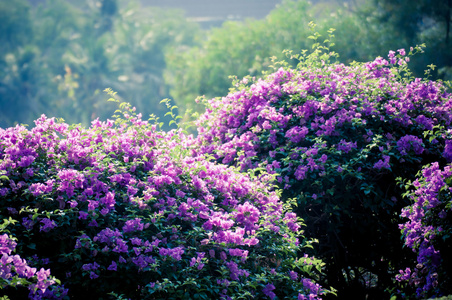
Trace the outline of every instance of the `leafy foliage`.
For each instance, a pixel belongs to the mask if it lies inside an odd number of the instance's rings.
[[[325,282],[339,289],[339,296],[346,297],[360,293],[382,298],[385,290],[393,285],[393,280],[399,269],[409,264],[414,259],[409,251],[403,251],[398,226],[398,213],[409,204],[396,180],[399,176],[410,181],[423,165],[436,161],[443,166],[450,157],[444,151],[446,134],[450,127],[452,98],[442,83],[412,78],[407,65],[410,55],[423,50],[419,46],[408,53],[403,49],[390,51],[387,59],[380,57],[368,63],[354,63],[349,66],[335,62],[335,55],[330,53],[329,47],[317,42],[321,35],[315,32],[310,38],[315,41],[313,53],[289,56],[300,61],[296,69],[283,62],[281,67],[263,79],[254,80],[246,78],[236,84],[236,88],[225,97],[205,101],[207,110],[198,120],[198,140],[197,153],[210,153],[220,162],[240,167],[242,171],[267,172],[275,175],[284,200],[295,199],[297,204],[296,213],[307,222],[306,235],[320,239],[318,253],[327,264]]]
[[[278,193],[270,189],[267,177],[251,178],[230,167],[216,164],[208,157],[191,157],[189,146],[194,139],[178,130],[163,132],[157,130],[157,126],[141,119],[128,104],[122,103],[116,119],[103,122],[96,119],[88,129],[41,116],[29,131],[23,125],[0,130],[0,218],[9,220],[7,235],[0,236],[2,252],[6,241],[16,240],[16,247],[8,247],[3,259],[14,250],[33,268],[45,268],[61,281],[63,290],[44,287],[35,292],[31,284],[29,297],[33,299],[62,299],[88,297],[95,299],[104,299],[110,296],[117,299],[235,299],[244,298],[315,299],[328,292],[313,280],[318,277],[323,265],[320,260],[300,253],[313,242],[302,237],[301,221],[279,198]],[[1,272],[3,292],[12,298],[24,298],[27,294],[23,282],[9,281],[8,273]]]
[[[451,222],[451,213],[452,201],[450,184],[452,176],[450,163],[443,169],[439,169],[439,164],[436,162],[423,168],[414,181],[405,183],[405,187],[410,190],[405,195],[412,200],[412,204],[402,210],[401,216],[409,220],[400,226],[405,240],[405,245],[417,253],[417,263],[415,268],[405,268],[398,277],[398,281],[406,281],[417,286],[417,295],[421,297],[430,294],[432,290],[439,294],[450,294],[451,290],[450,285],[446,284],[451,280],[450,271],[452,267],[452,262],[448,254],[451,250],[451,243],[450,239],[452,231]],[[445,150],[450,151],[448,146]]]

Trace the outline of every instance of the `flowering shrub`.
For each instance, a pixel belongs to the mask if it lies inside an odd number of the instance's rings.
[[[313,53],[297,56],[300,62],[295,70],[284,64],[273,73],[262,79],[243,78],[227,96],[206,101],[206,112],[197,120],[198,132],[196,153],[211,154],[220,162],[239,167],[242,171],[254,170],[257,174],[267,172],[275,175],[284,200],[295,198],[297,203],[296,213],[307,222],[306,235],[320,239],[318,253],[327,264],[325,282],[339,289],[339,296],[356,295],[361,287],[381,299],[378,293],[393,285],[393,280],[399,269],[414,258],[409,251],[403,250],[397,223],[400,210],[410,202],[401,197],[403,190],[397,185],[396,178],[412,179],[423,165],[436,161],[444,165],[450,152],[442,134],[450,127],[451,119],[452,97],[441,82],[411,78],[407,64],[410,55],[423,50],[418,46],[407,54],[405,50],[390,51],[387,59],[380,57],[370,62],[347,65],[331,62],[332,55],[327,47],[318,44]]]
[[[409,220],[400,225],[405,241],[405,245],[413,250],[417,255],[417,264],[415,268],[406,268],[396,277],[400,281],[407,281],[417,287],[417,296],[423,297],[432,293],[440,294],[446,292],[451,295],[452,290],[449,284],[451,280],[452,261],[449,254],[452,250],[450,238],[452,231],[451,213],[452,203],[452,171],[450,163],[442,170],[436,162],[422,169],[416,181],[406,183],[409,190],[407,194],[413,203],[402,210],[401,216]]]
[[[327,291],[314,281],[323,265],[320,260],[302,253],[312,242],[302,237],[301,222],[297,217],[270,187],[267,177],[253,178],[240,173],[236,169],[214,163],[207,157],[199,156],[192,159],[188,147],[194,140],[180,131],[160,132],[126,105],[121,107],[125,118],[102,122],[96,119],[88,129],[43,116],[35,121],[35,127],[29,130],[24,125],[0,130],[0,218],[12,220],[8,226],[8,234],[0,236],[1,249],[3,255],[0,275],[3,291],[13,299],[24,298],[24,278],[37,278],[37,283],[30,286],[32,290],[38,287],[38,293],[28,295],[34,299],[46,299],[52,297],[61,299],[90,297],[96,299],[111,297],[118,299],[235,299],[239,298],[280,299],[317,299]],[[47,287],[57,280],[49,277],[49,271],[65,285],[49,296]],[[30,266],[23,273],[18,264]],[[14,247],[18,256],[10,257]]]
[[[44,294],[46,299],[57,299],[56,297],[64,296],[68,293],[63,287],[55,285],[58,281],[54,277],[50,276],[50,270],[42,268],[39,271],[35,268],[30,267],[25,260],[18,255],[11,255],[18,243],[6,233],[0,236],[0,253],[2,256],[0,259],[0,286],[2,289],[9,286],[28,286],[29,291],[29,297],[32,299],[41,299]],[[13,222],[11,218],[8,220],[4,220],[4,223],[0,226],[3,231],[10,222]]]

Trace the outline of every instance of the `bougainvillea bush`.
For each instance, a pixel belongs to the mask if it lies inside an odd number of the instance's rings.
[[[450,240],[452,232],[452,168],[450,164],[443,168],[436,162],[423,168],[414,181],[405,184],[409,190],[406,195],[412,200],[413,204],[403,209],[401,216],[409,220],[400,225],[406,245],[417,253],[417,265],[413,268],[407,268],[401,271],[397,278],[400,282],[407,282],[417,287],[416,293],[420,297],[424,297],[434,292],[440,294],[446,291],[451,295],[452,291],[450,284],[452,277],[452,260],[450,256],[452,252],[452,244]]]
[[[251,178],[234,168],[215,163],[207,157],[191,157],[188,147],[194,140],[177,130],[165,133],[133,113],[133,109],[122,105],[123,117],[103,122],[96,120],[87,128],[42,116],[31,129],[18,125],[12,128],[0,129],[0,216],[4,221],[0,238],[1,263],[0,268],[0,294],[14,299],[82,299],[317,299],[328,292],[315,281],[323,265],[320,260],[302,253],[312,242],[302,237],[301,221],[270,187],[268,178]]]
[[[285,202],[293,198],[297,204],[296,213],[307,222],[306,236],[319,238],[317,253],[326,264],[326,275],[322,280],[338,289],[338,296],[366,295],[380,299],[385,293],[396,293],[395,278],[399,271],[416,261],[416,254],[403,245],[398,224],[404,222],[399,217],[402,209],[411,203],[409,198],[401,197],[405,191],[396,179],[412,180],[423,165],[436,162],[442,167],[452,158],[446,142],[451,120],[452,98],[443,83],[411,77],[407,64],[413,54],[422,51],[422,47],[406,50],[390,51],[387,58],[378,57],[374,61],[347,65],[334,62],[335,55],[327,47],[317,43],[313,52],[290,57],[300,60],[297,69],[290,68],[285,64],[276,65],[274,72],[261,79],[246,78],[236,82],[235,88],[225,97],[206,100],[206,111],[197,121],[198,132],[196,152],[212,154],[220,162],[238,167],[243,171],[252,170],[257,174],[268,172],[275,175],[280,188],[284,189],[282,197]]]

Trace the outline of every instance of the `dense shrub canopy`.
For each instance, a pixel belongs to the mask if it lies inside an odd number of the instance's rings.
[[[359,286],[375,295],[392,285],[398,269],[414,261],[411,251],[403,250],[398,226],[401,209],[410,204],[410,200],[402,197],[403,190],[397,182],[396,178],[413,179],[422,166],[435,161],[442,166],[451,158],[446,142],[451,121],[452,96],[446,92],[446,87],[440,82],[411,78],[407,63],[411,54],[422,49],[411,49],[409,56],[404,49],[390,52],[387,59],[380,57],[368,63],[356,63],[349,66],[329,62],[331,58],[327,48],[319,46],[312,54],[299,56],[300,63],[296,69],[282,67],[263,79],[254,80],[247,78],[237,83],[236,89],[225,97],[207,101],[207,110],[198,120],[198,153],[210,153],[220,162],[240,167],[242,171],[251,170],[276,174],[279,186],[284,189],[283,200],[295,198],[298,205],[296,211],[307,223],[306,235],[320,239],[318,253],[327,264],[327,274],[325,281],[339,289],[339,295],[356,294]]]
[[[452,172],[450,164],[441,169],[436,162],[422,169],[415,181],[407,183],[409,190],[407,194],[411,199],[413,203],[402,210],[401,216],[409,219],[404,223],[400,225],[406,245],[417,253],[417,264],[415,268],[402,269],[397,277],[398,281],[407,281],[417,286],[417,295],[421,297],[433,290],[439,294],[445,291],[451,292],[449,285],[452,279],[450,272],[452,268],[452,261],[449,254],[452,250],[452,244],[449,239],[452,232],[452,217],[451,210],[452,206],[451,195]]]
[[[70,296],[75,298],[110,299],[235,299],[241,297],[292,299],[316,298],[326,291],[312,280],[321,269],[323,263],[312,257],[300,254],[303,248],[310,245],[310,241],[303,238],[298,219],[269,187],[267,178],[252,179],[232,168],[213,163],[206,157],[190,157],[186,146],[194,142],[179,131],[162,132],[133,114],[133,110],[125,106],[125,119],[94,121],[90,127],[73,126],[42,116],[30,130],[20,126],[0,130],[0,217],[5,220],[0,238],[0,249],[2,258],[0,287],[13,299],[27,296],[28,290],[20,286],[29,286],[31,299],[62,299]]]
[[[275,299],[316,299],[335,295],[323,287],[336,287],[340,298],[362,297],[380,299],[397,294],[422,298],[452,293],[450,282],[451,218],[452,96],[442,82],[412,77],[407,65],[412,54],[423,49],[389,51],[387,59],[380,57],[371,62],[346,65],[331,61],[336,55],[317,42],[320,34],[313,34],[314,50],[311,54],[289,55],[290,61],[299,60],[298,66],[292,69],[287,62],[275,63],[275,71],[260,79],[244,77],[227,96],[206,101],[207,111],[196,121],[198,137],[189,136],[180,130],[162,132],[154,125],[142,120],[128,104],[121,104],[115,120],[96,121],[88,128],[41,116],[30,130],[21,125],[0,130],[0,241],[0,286],[6,295],[14,298],[59,299],[90,297],[94,299],[236,299],[240,298]],[[306,222],[306,231],[301,231],[302,221]],[[315,238],[320,245],[311,246]]]

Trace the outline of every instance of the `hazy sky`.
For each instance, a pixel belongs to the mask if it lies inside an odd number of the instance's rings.
[[[233,16],[235,15],[243,17],[261,18],[266,16],[277,4],[281,3],[281,0],[226,0],[228,1],[220,0],[164,0],[166,1],[158,0],[139,0],[144,5],[167,7],[175,7],[185,9],[188,17],[221,17],[225,18],[230,15]]]

